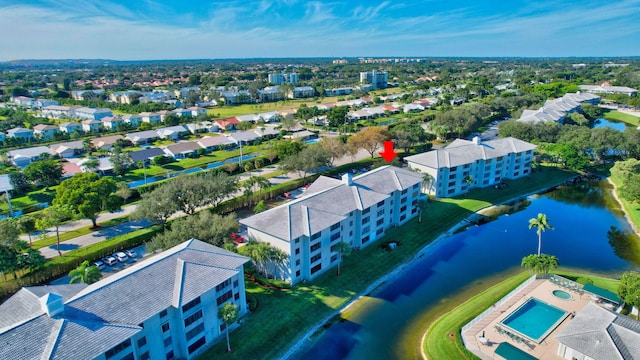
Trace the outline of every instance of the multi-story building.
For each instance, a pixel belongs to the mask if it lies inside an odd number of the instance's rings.
[[[99,120],[103,118],[112,116],[111,109],[105,108],[81,107],[83,108],[77,108],[73,110],[74,116],[80,119]]]
[[[274,264],[269,269],[272,275],[295,284],[305,280],[312,280],[338,264],[339,256],[336,250],[336,243],[345,242],[355,249],[368,246],[384,235],[385,231],[391,227],[403,224],[418,215],[418,202],[423,175],[412,171],[391,166],[384,166],[352,178],[348,173],[340,180],[321,176],[306,190],[303,197],[239,221],[247,226],[249,238],[268,243],[286,253],[287,259],[281,264]]]
[[[381,72],[374,70],[366,72],[360,72],[360,84],[369,84],[375,89],[382,89],[387,87],[388,79],[388,72]]]
[[[282,100],[284,97],[283,91],[281,90],[280,86],[268,86],[263,89],[257,91],[258,99],[261,102],[270,102]]]
[[[106,92],[102,89],[95,89],[91,90],[77,90],[71,91],[71,95],[74,100],[87,100],[96,98],[102,96]]]
[[[482,142],[479,137],[474,137],[472,141],[458,139],[444,148],[406,157],[405,158],[410,168],[428,174],[429,180],[425,182],[424,192],[439,197],[449,197],[461,194],[473,188],[492,186],[498,184],[507,179],[516,179],[530,174],[534,150],[536,145],[511,137],[498,139]]]
[[[192,359],[202,354],[205,350],[224,336],[227,325],[218,317],[218,309],[228,303],[237,305],[241,316],[247,312],[243,265],[250,259],[191,238],[186,242],[129,267],[91,285],[77,284],[26,287],[0,305],[0,359],[89,359],[112,360],[135,359]]]
[[[295,87],[288,92],[288,94],[287,94],[289,98],[307,98],[312,97],[315,95],[315,91],[313,87],[309,86],[304,86],[300,87]]]
[[[276,85],[281,85],[285,83],[294,84],[298,83],[298,81],[299,77],[297,73],[282,73],[280,74],[276,73],[274,74],[269,74],[268,77],[268,82],[273,84]]]

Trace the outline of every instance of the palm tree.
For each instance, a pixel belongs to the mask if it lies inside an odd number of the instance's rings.
[[[467,189],[466,187],[467,193],[470,189],[470,188],[474,181],[474,178],[470,175],[469,175],[464,178],[464,181],[467,185]]]
[[[70,283],[81,282],[87,284],[91,284],[99,280],[102,276],[99,270],[96,266],[90,266],[88,260],[84,260],[76,269],[69,271]]]
[[[548,229],[553,230],[553,227],[549,224],[549,220],[546,215],[547,214],[539,213],[537,217],[529,219],[529,229],[536,227],[536,231],[538,236],[538,251],[537,253],[540,257],[541,249],[541,238],[542,232]]]
[[[352,250],[350,245],[347,243],[342,241],[334,245],[334,251],[339,255],[337,272],[337,276],[341,276],[340,275],[341,264],[343,257],[349,256]]]
[[[422,214],[424,210],[428,207],[428,203],[427,199],[423,198],[420,198],[417,203],[419,214],[419,218],[418,222],[421,223],[422,221]]]
[[[238,306],[230,302],[219,309],[218,313],[218,317],[222,319],[226,326],[227,351],[230,352],[232,351],[230,346],[229,337],[229,329],[230,325],[234,323],[238,319],[239,311]]]

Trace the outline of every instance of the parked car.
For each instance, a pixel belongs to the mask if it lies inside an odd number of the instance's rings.
[[[117,261],[115,257],[113,256],[107,256],[101,260],[106,264],[110,266],[117,264]]]
[[[117,258],[118,261],[122,263],[127,262],[128,258],[127,254],[126,254],[123,252],[117,252],[113,254],[113,257]]]
[[[101,260],[96,260],[98,261],[94,261],[92,265],[97,267],[99,270],[103,270],[106,266],[104,262]]]
[[[127,249],[129,250],[125,250],[124,252],[128,257],[132,258],[132,259],[137,257],[137,253],[136,251],[132,249]]]

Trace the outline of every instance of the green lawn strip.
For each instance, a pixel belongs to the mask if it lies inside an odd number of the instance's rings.
[[[109,227],[115,226],[127,222],[129,219],[127,215],[122,217],[116,218],[106,221],[102,222],[98,224],[100,227],[93,229],[89,227],[85,227],[70,231],[66,232],[60,234],[60,240],[61,242],[94,232]],[[32,242],[31,246],[36,249],[38,249],[52,245],[57,243],[57,236],[53,235]],[[33,234],[31,238],[34,238]]]
[[[448,309],[448,312],[431,324],[427,330],[423,345],[423,349],[428,359],[477,359],[477,357],[470,352],[464,347],[460,338],[460,331],[463,326],[481,313],[490,306],[506,295],[527,279],[531,275],[527,272],[522,272],[503,281],[493,286],[474,296],[457,307]],[[453,340],[450,334],[454,334],[455,338]]]
[[[636,229],[640,229],[640,204],[635,202],[630,202],[618,196],[627,215],[630,222],[635,225]],[[617,188],[622,184],[623,180],[614,176],[610,176],[609,179],[614,183]]]
[[[604,112],[604,118],[608,120],[619,121],[617,122],[622,122],[636,126],[640,125],[640,117],[613,110],[614,111],[608,111]]]
[[[34,191],[30,192],[26,195],[13,198],[11,198],[11,203],[14,211],[22,209],[26,209],[31,207],[35,207],[38,203],[50,203],[55,196],[55,192],[56,186],[49,188],[49,191],[44,188]],[[2,202],[0,205],[0,212],[4,213],[8,213],[8,206],[7,202]]]
[[[541,172],[534,173],[532,177],[513,181],[508,189],[488,191],[472,191],[468,193],[483,199],[445,199],[431,201],[420,225],[417,218],[402,226],[389,229],[384,237],[373,244],[346,257],[343,262],[341,276],[337,277],[333,268],[308,285],[299,285],[290,290],[283,291],[258,288],[249,281],[246,282],[248,296],[255,297],[258,302],[258,309],[244,318],[242,325],[231,334],[231,341],[234,353],[226,353],[226,342],[222,341],[200,357],[206,359],[221,356],[231,359],[264,358],[278,358],[303,334],[316,324],[344,305],[355,296],[361,293],[375,281],[415,256],[420,250],[454,225],[477,210],[492,204],[521,196],[535,189],[533,186],[544,188],[551,186],[570,176],[570,173],[554,169],[548,169]],[[400,245],[392,253],[382,249],[381,245],[390,240],[399,241]],[[528,182],[529,187],[519,182]],[[492,202],[492,196],[498,200]]]

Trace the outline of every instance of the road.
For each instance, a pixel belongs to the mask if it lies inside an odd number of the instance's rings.
[[[115,226],[97,230],[89,234],[83,235],[61,242],[60,249],[63,254],[70,251],[99,242],[112,237],[125,234],[150,225],[148,221],[136,222],[130,221]],[[117,218],[129,215],[134,212],[138,205],[135,204],[123,207],[121,211],[110,213],[103,213],[98,216],[97,221],[98,224]],[[83,219],[67,223],[60,226],[59,231],[62,233],[91,226],[91,221],[87,219]],[[276,165],[271,165],[239,176],[239,180],[243,181],[252,176],[265,176],[279,169]],[[361,149],[355,156],[347,155],[335,161],[333,165],[341,165],[370,157],[369,153]],[[269,178],[272,185],[283,183],[300,177],[295,171]],[[40,249],[41,254],[46,258],[58,257],[57,244],[52,245]],[[55,228],[46,229],[47,236],[55,236]],[[242,195],[242,191],[238,190],[232,197]],[[27,234],[20,237],[27,242],[29,240]],[[172,218],[184,216],[184,213],[177,213]]]

